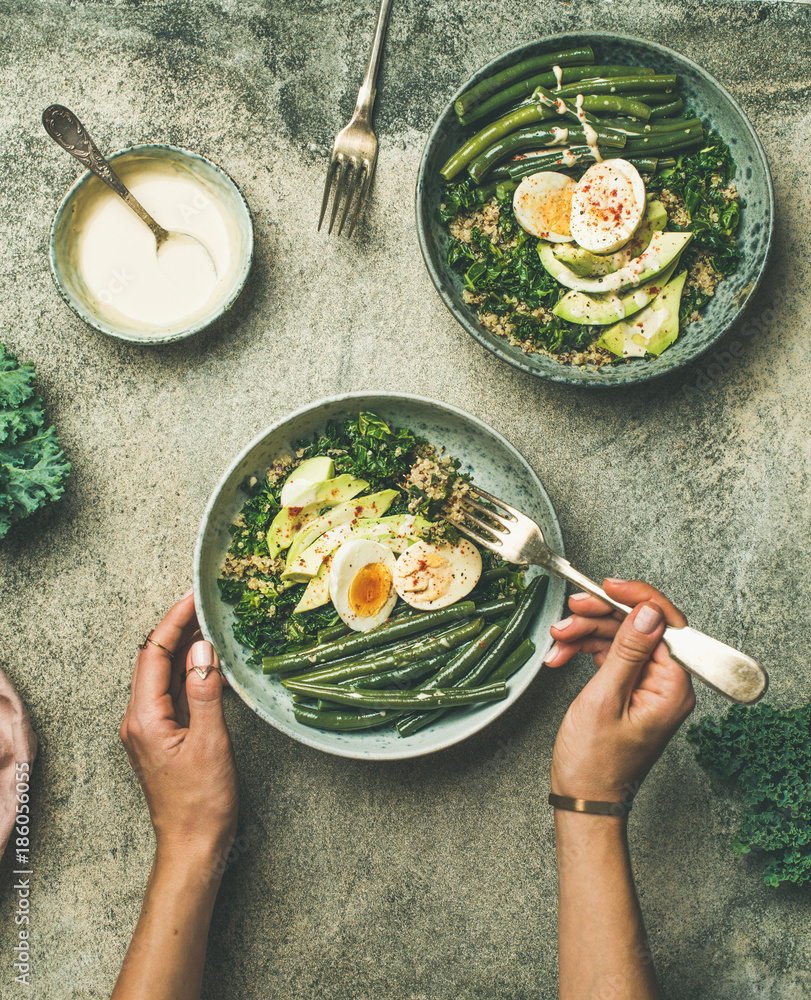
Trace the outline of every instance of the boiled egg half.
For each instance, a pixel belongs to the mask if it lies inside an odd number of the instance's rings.
[[[516,218],[522,228],[536,237],[553,242],[571,242],[573,238],[570,226],[570,218],[573,194],[577,185],[573,179],[564,174],[552,171],[537,173],[523,179],[514,193],[513,207]]]
[[[393,585],[394,553],[385,545],[366,539],[348,539],[336,550],[329,568],[329,596],[339,616],[348,627],[359,632],[368,631],[383,623],[389,616],[397,600],[397,593]]]
[[[475,586],[481,576],[482,562],[478,549],[466,539],[462,539],[455,545],[437,545],[421,540],[410,546],[396,561],[393,575],[395,591],[408,605],[421,610],[430,610],[444,608],[464,598]]]
[[[620,249],[631,237],[639,225],[645,211],[646,193],[643,179],[634,165],[624,159],[615,159],[593,164],[577,183],[571,198],[570,232],[579,246],[594,253],[608,253]]]

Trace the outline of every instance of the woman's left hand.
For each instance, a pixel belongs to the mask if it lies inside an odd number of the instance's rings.
[[[232,745],[223,714],[223,688],[217,655],[210,643],[194,635],[199,631],[191,592],[170,609],[138,654],[132,679],[130,700],[119,732],[132,766],[141,783],[155,830],[159,857],[185,856],[208,860],[226,855],[235,837],[238,799],[237,778]],[[207,675],[202,677],[195,667]]]

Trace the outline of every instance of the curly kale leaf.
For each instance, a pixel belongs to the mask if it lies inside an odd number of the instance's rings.
[[[701,764],[719,775],[734,782],[742,793],[744,808],[741,824],[730,845],[737,856],[756,851],[764,863],[764,881],[773,887],[785,882],[800,884],[811,883],[811,703],[785,712],[761,703],[753,709],[734,705],[721,719],[706,718],[689,729],[687,736],[696,746],[696,757]]]
[[[391,428],[375,414],[361,413],[358,419],[344,422],[329,421],[324,433],[302,448],[302,459],[327,454],[334,460],[335,475],[348,474],[366,481],[370,485],[364,492],[376,492],[401,482],[413,464],[415,448],[426,443],[406,428]],[[403,493],[386,512],[391,515],[407,512],[407,497]]]
[[[4,537],[15,522],[32,514],[47,502],[58,499],[62,494],[70,467],[60,446],[53,427],[44,430],[45,418],[42,400],[34,390],[34,366],[29,363],[20,365],[14,355],[0,343],[0,538]]]
[[[740,221],[740,202],[729,199],[722,191],[734,177],[736,167],[728,146],[717,134],[709,131],[707,146],[697,152],[679,156],[675,167],[657,174],[648,183],[649,190],[667,189],[683,200],[690,216],[689,230],[694,234],[687,257],[699,250],[710,252],[710,261],[715,270],[724,275],[735,272],[743,256],[737,247],[735,237]]]

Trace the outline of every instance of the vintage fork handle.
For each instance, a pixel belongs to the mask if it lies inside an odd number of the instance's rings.
[[[373,42],[365,75],[358,96],[354,117],[369,123],[376,95],[376,86],[386,32],[390,15],[393,0],[382,0],[380,8]]]
[[[159,246],[169,235],[142,206],[120,179],[95,144],[89,134],[76,115],[69,109],[60,105],[51,105],[43,111],[42,121],[47,132],[58,145],[73,156],[115,192],[150,229],[153,233]]]
[[[688,672],[706,685],[735,702],[747,705],[756,703],[768,689],[768,676],[765,670],[752,658],[728,645],[689,626],[679,627],[668,626],[662,637],[671,654]],[[631,608],[614,600],[596,583],[575,569],[567,560],[554,555],[544,563],[550,571],[576,585],[624,614],[630,613]]]

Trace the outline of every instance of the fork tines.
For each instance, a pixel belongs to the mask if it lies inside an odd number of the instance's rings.
[[[510,534],[510,526],[518,521],[516,510],[480,488],[471,486],[471,491],[460,499],[460,513],[470,522],[492,537],[485,537],[468,526],[465,521],[455,519],[451,522],[460,532],[483,547],[496,550],[501,546],[503,537]],[[506,516],[479,502],[479,498],[505,512]]]
[[[346,238],[351,236],[368,191],[371,178],[371,170],[370,161],[365,158],[360,161],[355,157],[345,157],[343,153],[334,153],[328,169],[318,226],[320,232],[326,211],[334,178],[337,170],[337,184],[329,223],[328,236],[332,232],[342,198],[345,204],[336,235],[341,234],[353,203],[354,205]]]

